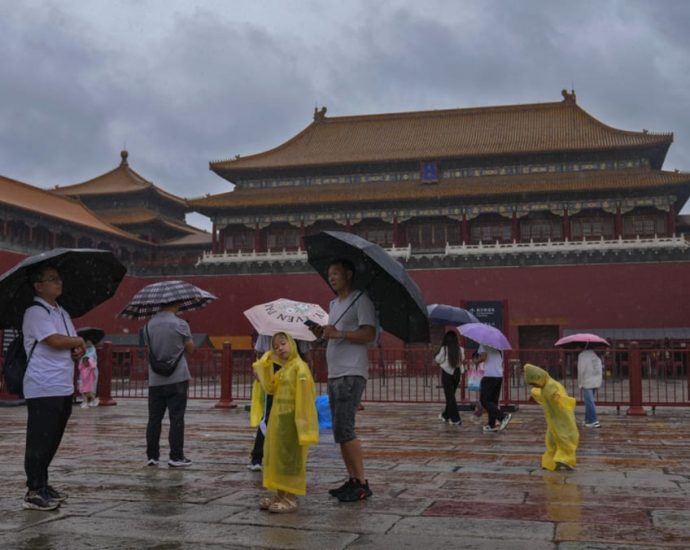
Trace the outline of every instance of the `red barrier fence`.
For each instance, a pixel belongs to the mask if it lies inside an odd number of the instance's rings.
[[[634,342],[630,347],[606,350],[601,353],[604,366],[604,380],[597,396],[597,405],[623,407],[628,414],[645,414],[644,407],[671,406],[690,406],[690,349],[640,349]],[[440,368],[432,363],[434,350],[425,346],[396,349],[385,349],[373,347],[369,350],[369,377],[364,400],[378,402],[444,402],[440,380]],[[255,357],[252,351],[232,350],[227,343],[223,350],[203,348],[197,350],[187,359],[192,377],[190,383],[190,398],[217,400],[217,407],[234,407],[236,401],[249,401],[253,379],[251,365]],[[501,402],[506,405],[517,405],[529,402],[530,388],[523,383],[522,364],[529,362],[544,368],[552,377],[564,384],[569,394],[582,401],[577,385],[577,353],[561,349],[508,350],[504,354],[504,381]],[[114,404],[116,399],[147,396],[147,353],[145,348],[116,346],[106,342],[99,349],[99,396],[103,405]],[[327,371],[324,348],[312,350],[311,364],[319,395],[326,392]],[[466,376],[463,374],[457,396],[459,404],[470,405],[478,400],[478,392],[468,390]]]

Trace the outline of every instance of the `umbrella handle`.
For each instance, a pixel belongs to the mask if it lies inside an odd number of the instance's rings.
[[[359,294],[356,297],[346,309],[338,318],[333,324],[334,327],[357,301],[362,295],[364,292],[364,290],[359,290]]]

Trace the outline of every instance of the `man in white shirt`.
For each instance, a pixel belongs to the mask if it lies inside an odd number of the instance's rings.
[[[56,301],[62,293],[62,278],[54,267],[42,263],[28,275],[35,294],[34,302],[38,304],[27,307],[23,320],[24,347],[29,360],[23,383],[23,388],[28,413],[26,437],[25,462],[26,482],[28,490],[23,505],[24,509],[45,510],[54,510],[68,497],[48,484],[48,468],[60,445],[72,408],[72,396],[74,392],[74,363],[85,353],[85,341],[77,335],[69,314]]]

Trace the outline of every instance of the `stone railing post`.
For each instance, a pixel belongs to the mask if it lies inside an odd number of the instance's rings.
[[[215,408],[229,409],[238,406],[232,400],[232,350],[230,342],[224,342],[223,344],[221,366],[221,393],[219,401],[216,403]]]
[[[642,375],[641,356],[638,342],[631,342],[629,348],[629,360],[628,364],[629,384],[629,396],[630,402],[626,414],[633,416],[646,416],[647,413],[642,405]]]

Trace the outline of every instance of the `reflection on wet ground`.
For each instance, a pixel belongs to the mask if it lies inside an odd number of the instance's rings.
[[[517,412],[505,433],[482,434],[480,420],[465,412],[462,427],[450,426],[437,421],[439,406],[412,404],[368,404],[358,417],[358,428],[365,450],[368,476],[374,495],[369,501],[345,504],[328,496],[327,490],[343,480],[340,454],[327,431],[310,455],[308,492],[296,514],[274,515],[258,511],[257,502],[262,493],[261,474],[246,469],[254,432],[248,425],[248,414],[242,406],[228,411],[213,409],[213,402],[191,401],[186,420],[186,452],[195,465],[183,470],[145,466],[144,439],[147,409],[144,399],[120,400],[118,406],[74,410],[63,444],[51,469],[51,483],[71,495],[58,512],[22,511],[25,407],[0,407],[3,427],[0,438],[2,496],[0,500],[0,547],[25,549],[140,548],[172,549],[239,548],[364,548],[609,549],[690,548],[690,410],[657,410],[656,416],[636,417],[617,416],[615,409],[601,409],[602,430],[582,430],[576,472],[549,472],[539,469],[545,426],[540,409],[526,406]]]

